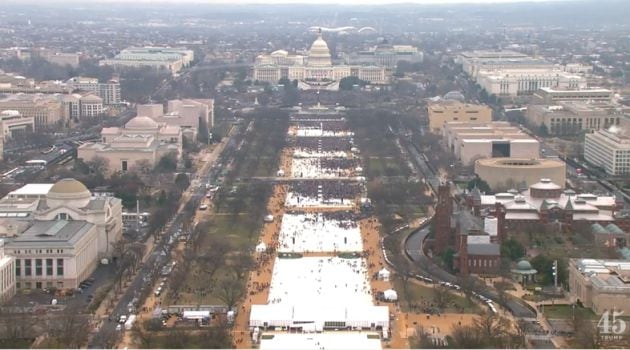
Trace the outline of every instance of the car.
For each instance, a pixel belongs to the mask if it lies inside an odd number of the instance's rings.
[[[208,205],[204,204],[203,204],[199,206],[199,210],[206,210],[208,209]]]
[[[127,320],[127,315],[121,315],[118,321],[119,324],[124,324]]]
[[[117,330],[115,331],[122,331],[122,326],[121,324],[117,324],[115,329]]]

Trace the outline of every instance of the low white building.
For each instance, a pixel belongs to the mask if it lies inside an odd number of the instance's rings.
[[[99,66],[113,66],[117,68],[127,68],[150,67],[156,69],[165,69],[174,74],[183,68],[188,66],[194,59],[194,51],[181,48],[155,47],[131,47],[121,51],[118,55],[111,59],[106,59],[99,62]]]
[[[506,96],[512,96],[529,95],[541,88],[545,87],[566,89],[582,89],[587,87],[587,82],[584,77],[574,74],[554,69],[506,69],[502,70],[497,70],[479,71],[477,78],[477,82],[489,95]]]
[[[97,78],[85,77],[74,77],[66,81],[66,84],[70,89],[93,92],[97,94],[101,98],[104,105],[116,105],[121,103],[121,95],[120,84],[117,79],[112,79],[105,83],[100,83]]]
[[[15,257],[15,272],[17,289],[70,288],[78,288],[79,283],[88,278],[98,265],[98,231],[95,225],[83,220],[74,221],[60,220],[37,221],[27,230],[6,245],[6,254]]]
[[[75,119],[92,118],[102,115],[104,112],[103,99],[93,93],[72,93],[74,94],[63,95],[61,99],[68,116]]]
[[[144,162],[146,166],[154,167],[162,157],[170,153],[175,153],[178,158],[182,155],[182,132],[180,127],[157,122],[147,116],[138,116],[129,121],[124,128],[112,127],[101,130],[102,142],[92,142],[81,145],[77,151],[77,158],[88,161],[96,157],[102,157],[108,161],[108,171],[113,173],[118,171],[125,172],[136,166],[142,166]]]
[[[597,130],[590,134],[585,134],[584,155],[586,161],[605,170],[608,175],[618,176],[630,174],[630,131],[617,127],[612,127],[607,130]]]
[[[113,244],[122,238],[122,204],[120,199],[113,197],[105,196],[93,197],[90,191],[79,181],[72,179],[63,179],[54,184],[30,184],[12,192],[0,200],[0,235],[8,238],[19,237],[35,222],[55,221],[59,220],[84,221],[93,224],[97,233],[97,253],[99,258],[112,256],[113,250]]]
[[[449,122],[444,124],[443,131],[443,136],[448,149],[465,165],[471,165],[478,159],[503,157],[524,158],[530,159],[539,157],[540,147],[539,142],[518,128],[506,122],[475,123],[455,122]]]
[[[18,134],[33,131],[35,126],[33,117],[29,117],[23,116],[20,112],[13,110],[5,110],[0,112],[0,130],[1,136],[3,140],[9,139],[13,137]]]
[[[214,123],[214,99],[184,99],[180,100],[169,100],[165,114],[163,104],[149,104],[137,106],[137,116],[146,116],[154,120],[159,123],[163,123],[167,125],[180,127],[184,135],[192,139],[196,138],[198,131],[205,126],[206,131],[212,130]]]
[[[9,300],[15,295],[16,291],[15,259],[11,256],[5,254],[4,240],[0,240],[0,303],[4,303]]]

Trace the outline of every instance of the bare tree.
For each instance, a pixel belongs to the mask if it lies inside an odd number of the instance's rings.
[[[48,322],[48,332],[49,337],[47,347],[72,348],[78,348],[83,346],[87,340],[87,336],[89,332],[90,328],[87,316],[79,313],[78,310],[71,308],[66,308],[61,315]]]
[[[447,307],[453,300],[453,296],[450,290],[446,286],[440,285],[435,285],[433,289],[433,299],[436,304],[437,308],[443,309]]]
[[[432,341],[429,333],[421,326],[416,326],[415,330],[415,334],[409,338],[409,342],[410,348],[415,349],[425,349],[436,348]]]
[[[600,328],[595,326],[592,321],[588,319],[581,313],[576,313],[573,319],[572,324],[574,331],[575,348],[592,348],[590,349],[600,348],[602,344],[602,341],[600,332]]]
[[[230,309],[234,308],[239,299],[243,296],[244,292],[244,285],[243,281],[229,278],[219,281],[219,289],[218,291],[219,297],[226,305]]]
[[[198,257],[196,262],[200,268],[208,274],[210,279],[212,279],[217,270],[225,265],[226,255],[231,251],[231,247],[228,241],[216,236],[211,236],[209,239],[210,241],[208,245],[212,247],[210,251]]]
[[[255,262],[251,255],[248,251],[240,250],[231,258],[231,262],[230,266],[235,275],[236,279],[243,280],[248,272],[255,267]]]

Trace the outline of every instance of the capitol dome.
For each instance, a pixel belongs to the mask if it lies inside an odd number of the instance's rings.
[[[125,128],[128,129],[157,129],[159,124],[152,119],[148,117],[144,116],[137,116],[125,124]]]
[[[60,180],[52,186],[47,195],[47,200],[50,207],[55,207],[63,205],[66,205],[77,208],[84,207],[91,200],[91,193],[84,184],[72,178],[66,178]]]
[[[320,31],[317,39],[313,43],[309,51],[308,62],[308,66],[331,66],[332,64],[330,51],[327,44],[323,39]]]

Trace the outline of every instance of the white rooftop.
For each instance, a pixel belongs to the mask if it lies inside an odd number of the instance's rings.
[[[336,349],[362,349],[369,350],[381,349],[381,343],[379,338],[374,339],[368,338],[368,334],[377,335],[379,334],[366,332],[362,333],[340,332],[325,332],[323,333],[292,334],[284,333],[273,334],[272,339],[261,339],[260,346],[260,350],[282,350],[317,349],[321,350]],[[272,336],[266,335],[265,338]]]
[[[26,184],[20,188],[13,191],[8,194],[10,197],[29,196],[43,196],[47,194],[54,184]]]

